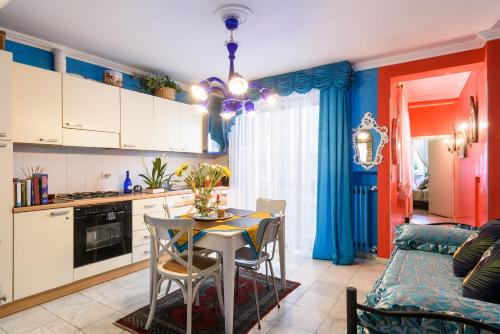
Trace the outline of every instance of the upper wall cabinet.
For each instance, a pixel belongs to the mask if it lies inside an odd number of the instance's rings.
[[[12,138],[12,134],[11,99],[11,92],[12,86],[11,82],[12,70],[12,54],[4,51],[0,51],[0,120],[0,141],[5,140],[9,140]]]
[[[180,104],[181,118],[181,132],[182,130],[181,139],[181,151],[199,153],[203,153],[203,115],[197,111],[195,106],[186,104]]]
[[[153,127],[154,117],[153,96],[124,89],[121,89],[121,122],[120,147],[124,149],[131,149],[150,150],[154,149],[154,140]]]
[[[61,74],[59,73],[17,63],[14,63],[12,77],[12,100],[13,122],[13,138],[14,142],[23,143],[29,143],[61,145],[62,141],[62,93]]]
[[[202,153],[203,149],[203,116],[198,112],[194,106],[181,103],[161,98],[154,97],[154,133],[155,149],[162,151],[174,151],[183,152]]]
[[[94,81],[84,79],[66,74],[63,77],[63,127],[84,130],[89,130],[118,133],[120,132],[120,92],[119,88]]]
[[[157,97],[154,97],[154,135],[155,149],[161,151],[180,151],[181,146],[181,120],[180,103]]]

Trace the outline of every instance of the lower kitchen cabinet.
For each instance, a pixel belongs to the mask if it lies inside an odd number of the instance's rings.
[[[73,208],[45,210],[14,214],[14,296],[15,300],[51,289],[73,282]]]

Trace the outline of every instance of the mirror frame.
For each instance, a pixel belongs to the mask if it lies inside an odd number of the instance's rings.
[[[357,128],[353,128],[352,141],[353,148],[355,153],[353,159],[356,164],[361,166],[366,169],[370,169],[379,164],[383,161],[382,149],[389,141],[388,134],[388,130],[386,126],[379,126],[373,116],[371,112],[366,112],[363,116],[360,124]],[[359,151],[358,150],[356,138],[358,132],[364,130],[371,130],[371,129],[375,130],[380,136],[380,141],[374,153],[372,162],[364,162],[360,161]]]

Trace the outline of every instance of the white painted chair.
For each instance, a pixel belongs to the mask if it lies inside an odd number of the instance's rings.
[[[278,233],[283,217],[282,215],[276,217],[263,219],[259,224],[256,241],[259,250],[257,254],[249,247],[240,248],[236,253],[235,258],[235,263],[237,268],[236,275],[236,290],[238,293],[239,277],[239,269],[244,268],[250,271],[253,277],[254,293],[256,302],[258,321],[258,328],[261,329],[259,303],[256,279],[256,275],[262,263],[264,263],[269,266],[278,308],[280,308],[279,299],[272,263],[274,257]],[[272,242],[272,249],[271,253],[265,252],[265,247]],[[266,284],[267,282],[267,274],[266,276]]]
[[[286,204],[286,200],[279,200],[264,198],[258,198],[256,201],[256,211],[261,212],[267,212],[276,215],[285,215]],[[265,266],[266,276],[266,280],[267,282],[268,274],[268,265],[266,261]],[[267,252],[267,247],[266,250]]]
[[[145,329],[149,330],[156,310],[157,298],[163,281],[169,280],[178,284],[183,294],[184,301],[187,305],[187,333],[190,334],[192,330],[192,306],[194,299],[203,283],[210,277],[214,277],[216,281],[218,302],[222,315],[224,312],[221,288],[221,260],[203,255],[194,254],[193,249],[193,232],[194,220],[190,219],[171,219],[155,218],[144,214],[144,221],[151,234],[151,247],[150,272],[152,283],[152,295],[148,320]],[[187,250],[181,254],[173,250],[175,242],[183,236],[187,236]],[[171,239],[168,230],[176,231]]]

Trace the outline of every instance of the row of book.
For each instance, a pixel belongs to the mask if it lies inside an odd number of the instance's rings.
[[[14,206],[18,207],[36,205],[48,204],[49,200],[48,191],[48,174],[33,174],[32,177],[25,179],[20,179],[16,178],[13,180],[14,194]]]

